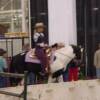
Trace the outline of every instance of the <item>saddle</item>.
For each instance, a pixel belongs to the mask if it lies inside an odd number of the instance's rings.
[[[33,49],[31,49],[30,54],[29,56],[33,59],[38,59],[35,53],[35,48]],[[49,47],[47,50],[46,48],[46,53],[49,58],[51,54],[51,49]]]
[[[29,57],[33,59],[38,59],[35,53],[35,49],[31,49]]]

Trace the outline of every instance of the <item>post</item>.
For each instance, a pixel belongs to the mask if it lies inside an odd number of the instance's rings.
[[[85,72],[86,78],[88,75],[88,62],[87,49],[87,5],[85,0],[84,7],[84,21],[85,25],[84,23],[85,36],[85,40],[84,38],[85,44],[85,63],[86,65]]]
[[[32,36],[31,33],[32,35],[31,27],[32,29],[31,24],[31,2],[32,1],[28,0],[28,4],[29,14],[28,18],[29,16],[29,35],[30,47],[32,47],[32,44],[31,46],[32,43],[32,39],[31,41]]]
[[[25,71],[24,74],[24,95],[23,93],[24,97],[24,100],[27,100],[27,71]]]
[[[25,11],[26,7],[25,9],[26,5],[26,0],[21,0],[21,4],[22,14],[22,32],[26,32],[26,15]]]

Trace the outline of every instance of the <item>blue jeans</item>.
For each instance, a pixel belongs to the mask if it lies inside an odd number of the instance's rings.
[[[28,76],[28,83],[29,85],[33,85],[35,82],[35,75],[31,72]]]
[[[67,82],[68,80],[68,72],[64,72],[63,77],[64,82]]]
[[[3,88],[7,86],[7,78],[3,77],[0,76],[0,88]]]
[[[100,68],[96,68],[96,74],[97,78],[99,78],[100,80]]]

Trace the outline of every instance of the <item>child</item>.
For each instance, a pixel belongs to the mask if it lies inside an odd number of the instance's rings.
[[[34,28],[35,30],[35,34],[34,32],[33,38],[35,45],[35,53],[38,59],[40,60],[42,69],[42,73],[40,73],[45,75],[47,71],[45,70],[49,67],[49,63],[48,58],[45,51],[45,47],[47,47],[47,43],[46,45],[44,30],[45,32],[45,27],[44,23],[40,22],[41,23],[36,23]]]
[[[0,49],[0,72],[4,72],[7,68],[7,64],[6,60],[5,56],[6,58],[6,51],[2,49]],[[1,75],[0,78],[0,88],[2,88],[6,86],[6,78],[2,77]]]

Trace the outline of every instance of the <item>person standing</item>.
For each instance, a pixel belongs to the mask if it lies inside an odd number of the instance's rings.
[[[48,58],[45,51],[45,47],[47,46],[45,39],[44,28],[45,30],[45,26],[42,22],[40,23],[36,23],[34,28],[35,30],[34,31],[33,38],[35,45],[35,53],[38,59],[40,60],[42,68],[42,72],[45,73],[47,68],[49,65]]]
[[[7,69],[8,68],[6,58],[7,52],[5,50],[1,49],[0,50],[0,72],[5,72]],[[6,87],[7,85],[7,81],[5,77],[0,76],[0,88]]]
[[[98,50],[95,52],[94,57],[94,65],[96,68],[96,74],[97,78],[100,78],[100,43],[98,46]]]
[[[70,63],[68,66],[69,67],[68,72],[69,76],[68,74],[69,80],[70,81],[77,81],[78,79],[78,75],[79,69],[78,71],[79,63],[79,62],[75,57]]]

